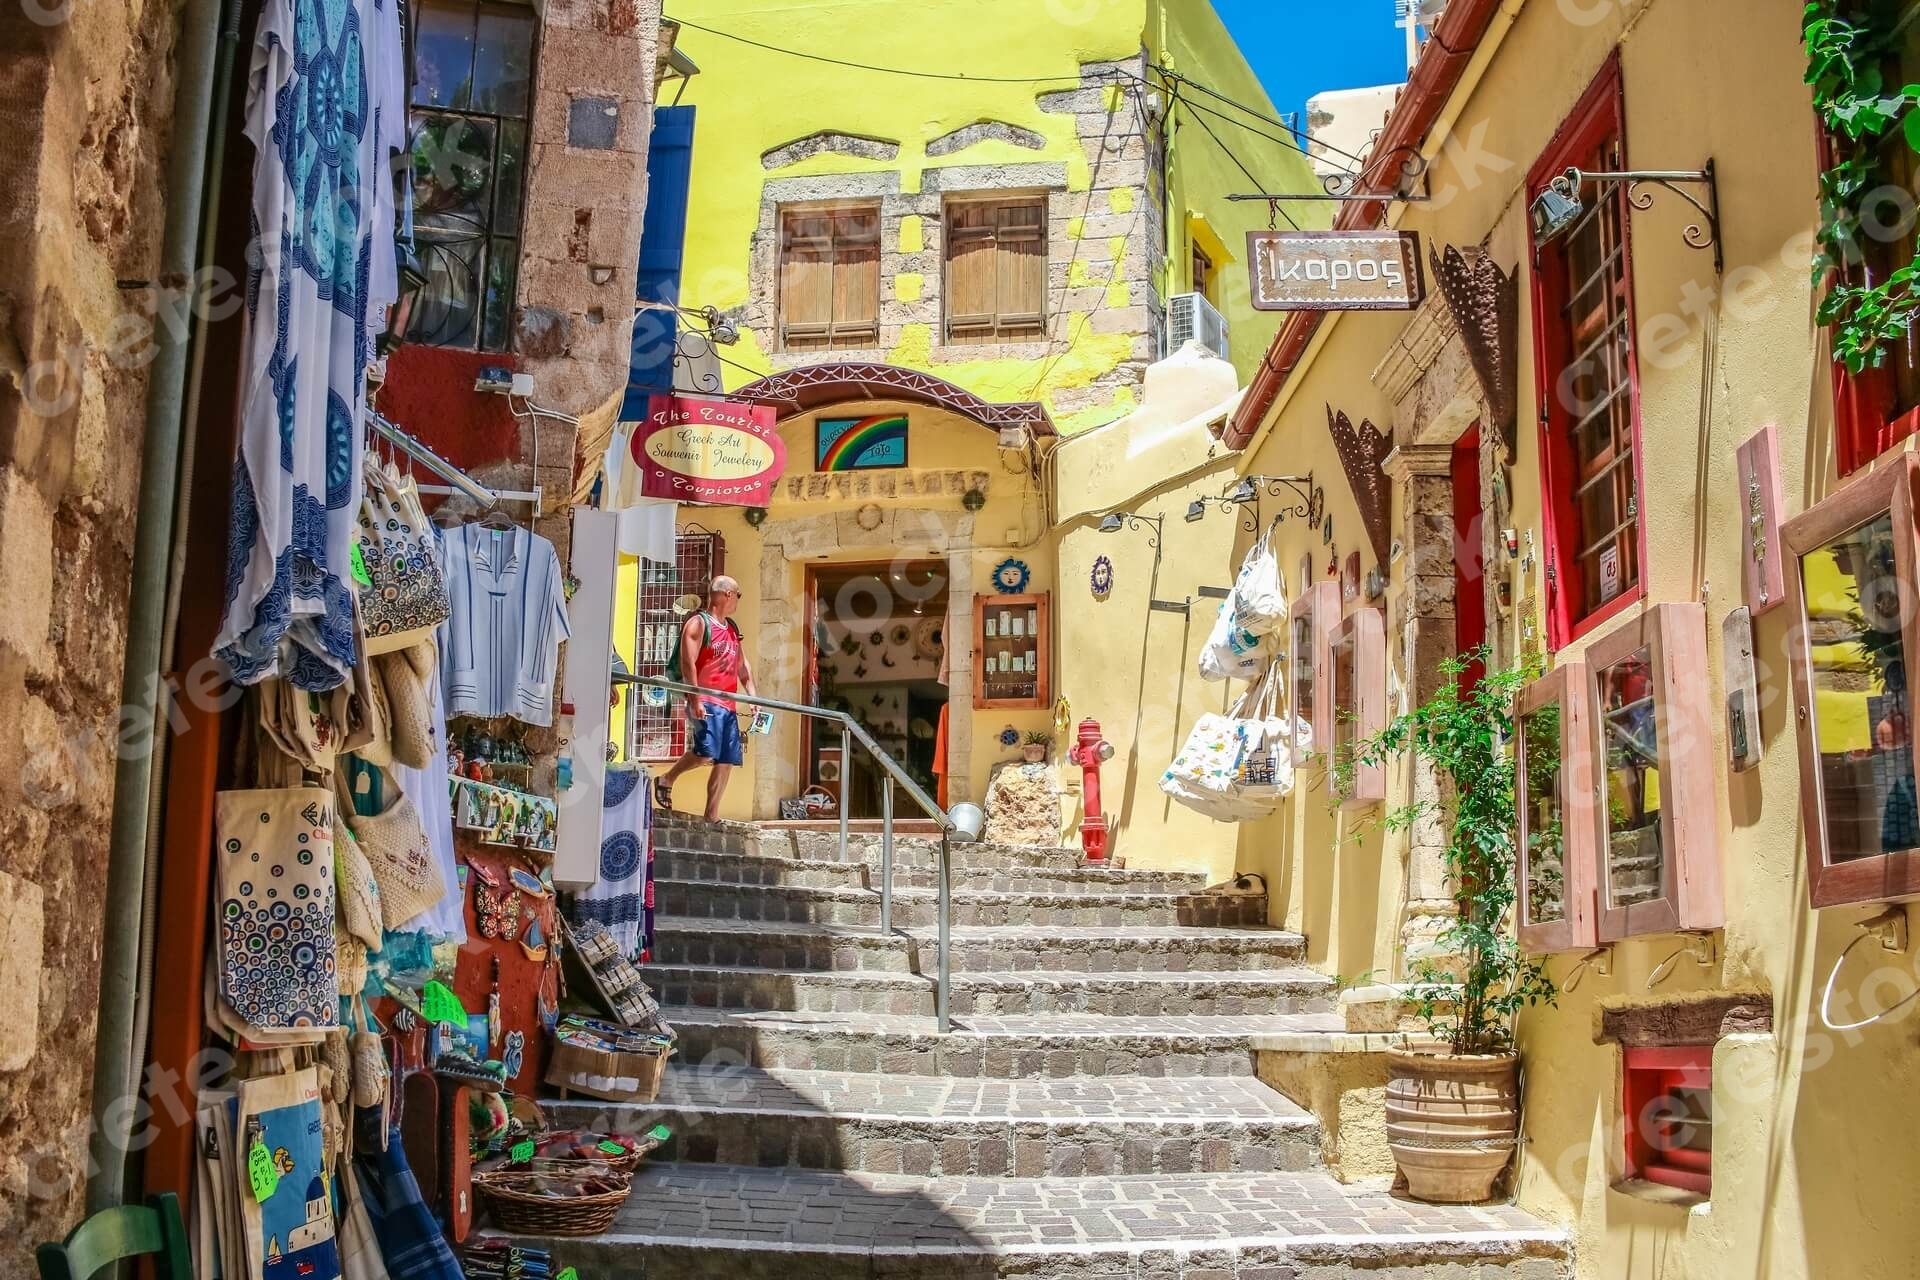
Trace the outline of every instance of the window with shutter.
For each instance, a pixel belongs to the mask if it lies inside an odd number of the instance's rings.
[[[780,322],[782,347],[789,350],[832,350],[875,347],[879,342],[879,209],[871,207],[787,213],[783,216],[780,285]]]
[[[946,340],[958,344],[979,344],[1033,339],[1044,336],[1047,283],[1047,224],[1045,198],[1036,197],[1004,202],[967,201],[950,204],[946,216]]]

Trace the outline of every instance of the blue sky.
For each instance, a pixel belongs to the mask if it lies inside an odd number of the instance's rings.
[[[1303,112],[1306,98],[1323,90],[1400,83],[1406,76],[1405,33],[1394,25],[1394,0],[1213,0],[1215,9],[1235,37],[1280,112]]]

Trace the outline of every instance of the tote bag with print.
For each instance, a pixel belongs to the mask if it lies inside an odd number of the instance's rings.
[[[218,994],[235,1022],[257,1031],[320,1031],[338,1025],[338,1002],[333,844],[335,805],[329,790],[302,787],[221,792],[216,799],[216,865],[219,923]]]
[[[390,653],[430,639],[435,628],[451,615],[450,600],[435,538],[411,479],[371,463],[367,468],[360,516],[359,545],[365,576],[360,581],[360,611],[368,655]]]

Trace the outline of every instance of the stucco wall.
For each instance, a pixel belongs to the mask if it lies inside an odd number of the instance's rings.
[[[1795,735],[1782,646],[1790,608],[1758,621],[1764,762],[1748,774],[1727,772],[1722,717],[1712,716],[1715,798],[1728,922],[1706,967],[1683,954],[1666,977],[1655,973],[1685,942],[1673,934],[1633,939],[1615,947],[1609,974],[1590,967],[1555,1009],[1530,1010],[1519,1023],[1528,1088],[1518,1193],[1521,1205],[1574,1228],[1581,1276],[1736,1277],[1906,1274],[1920,1243],[1908,1206],[1920,1173],[1912,1143],[1873,1141],[1920,1084],[1909,1020],[1841,1034],[1818,1028],[1820,985],[1866,909],[1810,910],[1806,894]],[[1712,698],[1722,697],[1718,624],[1739,603],[1743,518],[1733,448],[1762,425],[1778,428],[1789,515],[1834,490],[1830,381],[1811,324],[1807,236],[1816,219],[1813,135],[1793,0],[1743,5],[1738,23],[1707,0],[1629,0],[1620,4],[1506,6],[1438,133],[1455,138],[1434,163],[1435,203],[1404,216],[1432,244],[1487,244],[1498,263],[1523,271],[1518,455],[1512,462],[1510,526],[1540,547],[1539,468],[1522,177],[1615,47],[1623,64],[1629,166],[1690,169],[1711,156],[1718,164],[1727,273],[1716,281],[1711,256],[1681,241],[1692,212],[1665,192],[1632,221],[1648,600],[1705,602]],[[1727,1036],[1715,1050],[1715,1169],[1711,1204],[1689,1208],[1620,1191],[1620,1049],[1596,1043],[1601,1011],[1703,994],[1760,990],[1773,996],[1776,1032]],[[1289,878],[1287,913],[1308,931],[1315,961],[1344,974],[1369,965],[1402,973],[1397,924],[1405,842],[1370,835],[1356,847],[1334,844],[1339,823],[1312,794],[1302,794],[1273,840],[1249,828],[1242,863],[1274,857]],[[1317,353],[1293,378],[1251,461],[1261,471],[1311,465],[1317,474],[1339,475],[1324,423],[1326,402],[1384,425],[1397,415],[1371,378],[1406,318],[1348,315],[1322,328]],[[1914,958],[1864,947],[1839,985],[1855,1018],[1914,989]],[[1537,559],[1531,576],[1500,560],[1494,578],[1511,574],[1516,602],[1545,600]],[[1540,617],[1502,614],[1493,633],[1509,656]],[[1342,554],[1354,541],[1343,481],[1327,485]],[[1711,368],[1703,364],[1705,300],[1718,294],[1718,350]],[[1465,424],[1430,402],[1401,418],[1455,432]],[[1413,679],[1389,624],[1390,692]],[[1407,601],[1404,565],[1387,596],[1390,620]],[[1389,777],[1389,795],[1404,802],[1412,785],[1404,768]],[[1551,957],[1551,974],[1564,982],[1578,956]]]
[[[66,1231],[81,1212],[104,882],[135,499],[139,476],[151,294],[138,285],[154,275],[161,225],[161,180],[170,131],[175,6],[140,0],[124,4],[0,6],[0,191],[0,432],[0,697],[7,728],[0,736],[0,1275],[30,1275],[32,1245]]]

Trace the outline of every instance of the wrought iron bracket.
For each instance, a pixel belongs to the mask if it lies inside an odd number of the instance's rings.
[[[1659,171],[1585,172],[1573,167],[1552,183],[1566,194],[1577,195],[1580,184],[1587,182],[1610,186],[1627,183],[1627,200],[1635,209],[1644,211],[1652,207],[1654,197],[1648,186],[1659,186],[1681,198],[1700,215],[1701,221],[1692,222],[1682,231],[1682,238],[1691,248],[1712,250],[1717,275],[1724,275],[1724,251],[1721,239],[1715,163],[1710,157],[1699,171]],[[1704,188],[1704,199],[1690,192],[1687,187]]]
[[[1252,507],[1252,512],[1242,523],[1243,531],[1257,534],[1262,528],[1262,498],[1290,499],[1275,515],[1275,524],[1283,522],[1289,514],[1306,521],[1311,525],[1320,526],[1325,513],[1325,494],[1310,472],[1303,475],[1268,476],[1256,475],[1244,478],[1236,488],[1224,497],[1225,502]]]

